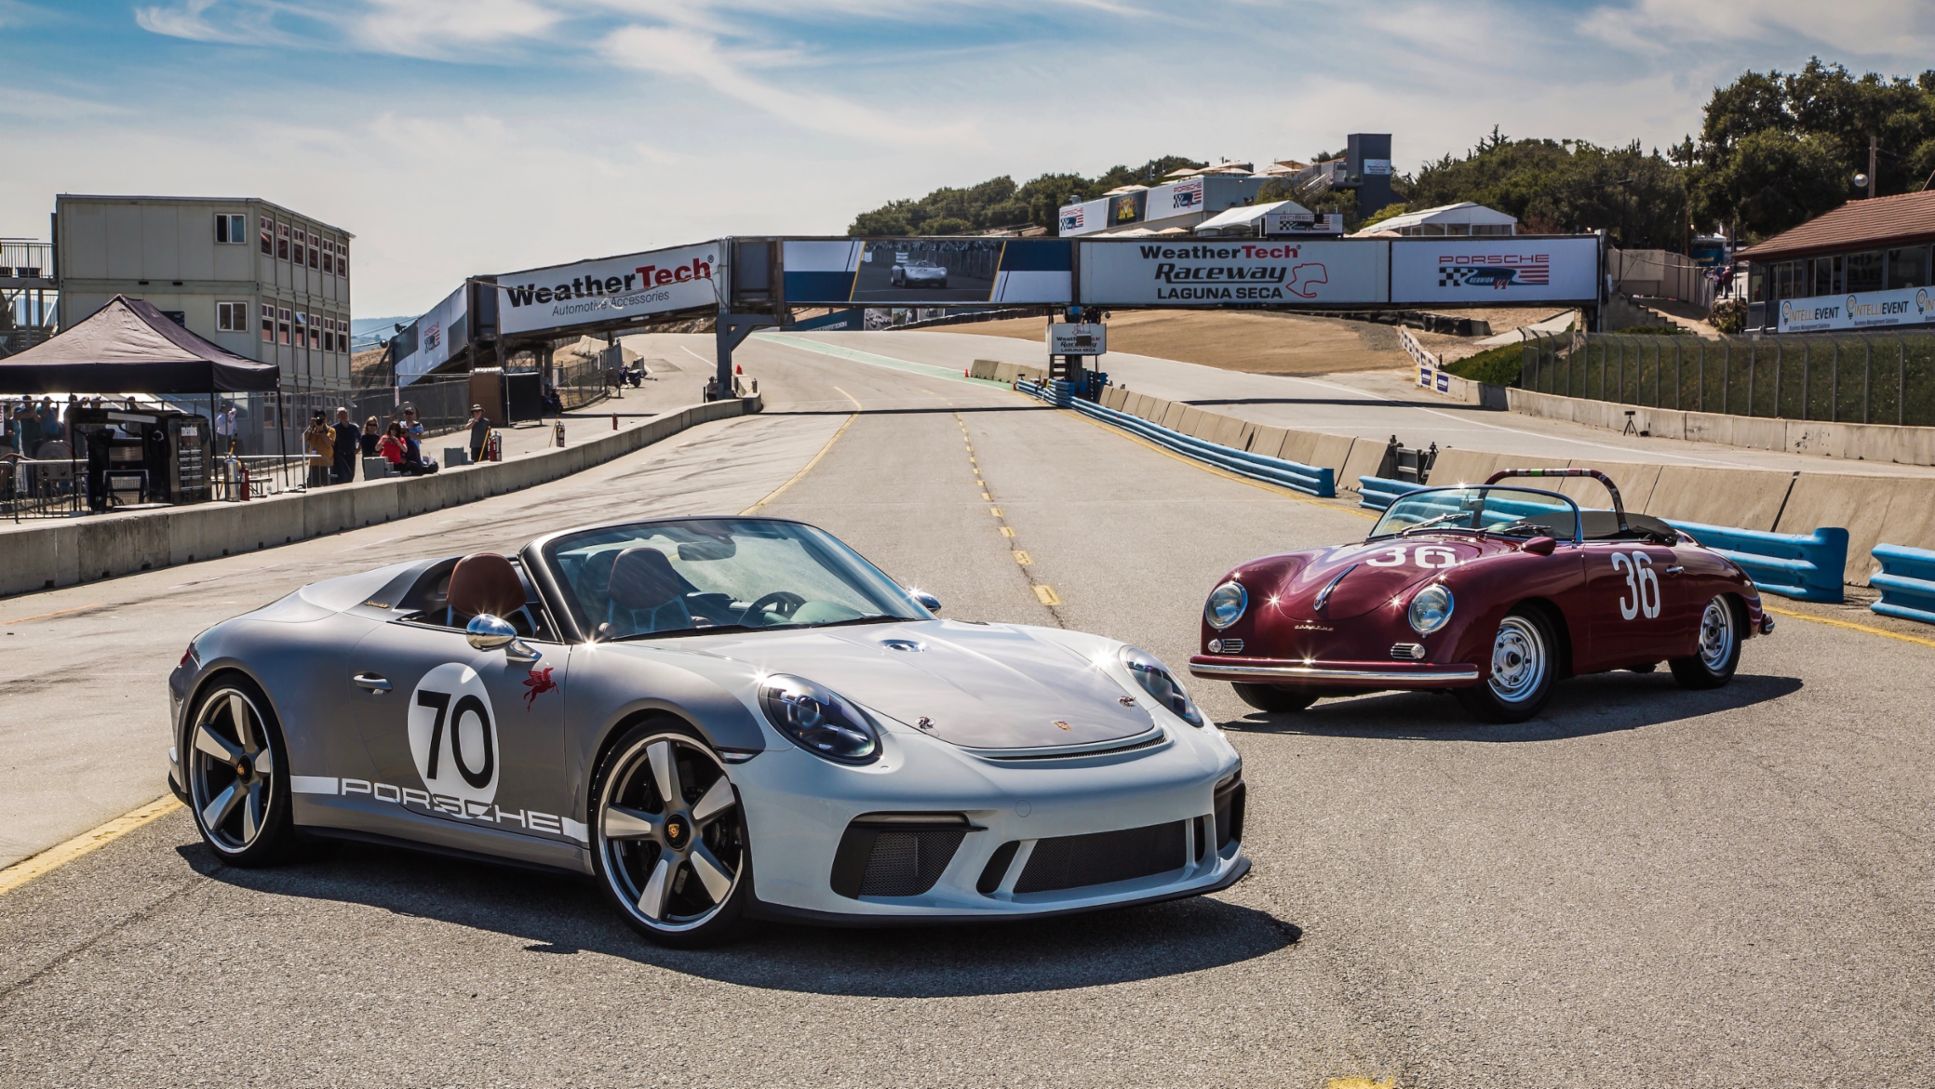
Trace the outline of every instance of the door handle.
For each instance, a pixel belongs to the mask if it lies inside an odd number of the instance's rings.
[[[362,673],[354,676],[353,680],[355,684],[375,695],[381,695],[391,691],[391,683],[383,676],[372,673]]]
[[[1665,573],[1669,575],[1679,575],[1685,571],[1684,565],[1675,564],[1668,566],[1664,569]]]

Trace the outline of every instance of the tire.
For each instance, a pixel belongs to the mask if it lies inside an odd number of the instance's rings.
[[[181,740],[183,771],[192,816],[203,840],[220,861],[239,868],[269,865],[285,856],[295,840],[286,747],[276,715],[261,688],[239,674],[224,674],[206,686],[199,695]]]
[[[1549,625],[1539,612],[1523,607],[1513,610],[1501,622],[1493,640],[1492,667],[1484,680],[1474,687],[1457,689],[1455,695],[1469,713],[1485,722],[1504,723],[1524,722],[1538,715],[1550,696],[1556,679],[1557,645]]]
[[[591,785],[589,823],[594,868],[601,888],[632,926],[651,941],[671,947],[695,948],[724,942],[740,929],[752,887],[752,863],[741,803],[722,760],[702,738],[679,723],[658,718],[628,728],[600,761]]]
[[[1717,688],[1728,684],[1737,669],[1741,653],[1740,632],[1744,625],[1743,616],[1727,594],[1717,595],[1708,602],[1701,616],[1698,648],[1694,655],[1670,660],[1669,665],[1676,681],[1683,688],[1697,690]]]
[[[1313,704],[1318,697],[1315,693],[1295,688],[1245,683],[1234,683],[1233,687],[1237,696],[1250,707],[1268,713],[1279,713],[1283,714],[1301,712]]]

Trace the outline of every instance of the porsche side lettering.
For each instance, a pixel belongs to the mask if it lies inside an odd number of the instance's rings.
[[[293,776],[292,793],[337,796],[366,796],[378,801],[448,817],[500,825],[513,825],[532,832],[559,835],[579,843],[588,843],[588,833],[583,822],[535,810],[506,810],[493,803],[488,804],[424,790],[350,777]]]

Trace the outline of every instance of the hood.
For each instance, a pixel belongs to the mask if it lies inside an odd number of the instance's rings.
[[[1361,616],[1385,605],[1422,580],[1483,557],[1517,550],[1517,541],[1457,534],[1421,534],[1403,538],[1392,538],[1309,553],[1288,554],[1248,565],[1234,576],[1248,590],[1252,603],[1276,597],[1278,608],[1295,616],[1343,620]],[[1335,580],[1322,610],[1316,609],[1316,597]]]
[[[954,744],[978,748],[1029,748],[1100,743],[1145,733],[1154,723],[1145,708],[1121,703],[1130,693],[1111,676],[1072,651],[1011,627],[944,621],[916,621],[904,623],[738,634],[682,641],[679,650],[738,661],[767,673],[788,673],[822,684],[875,712]]]

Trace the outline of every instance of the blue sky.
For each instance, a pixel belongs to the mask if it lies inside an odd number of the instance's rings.
[[[1308,156],[1355,131],[1391,131],[1400,168],[1468,147],[1497,124],[1508,134],[1665,145],[1696,128],[1709,90],[1747,68],[1795,67],[1812,54],[1903,75],[1935,64],[1935,4],[1912,0],[1188,0],[0,0],[0,55],[7,58],[0,100],[0,234],[45,237],[54,192],[262,195],[355,232],[357,314],[418,313],[468,275],[735,234],[841,232],[856,211],[942,185],[1068,169],[1089,173],[1167,153],[1258,160]]]

